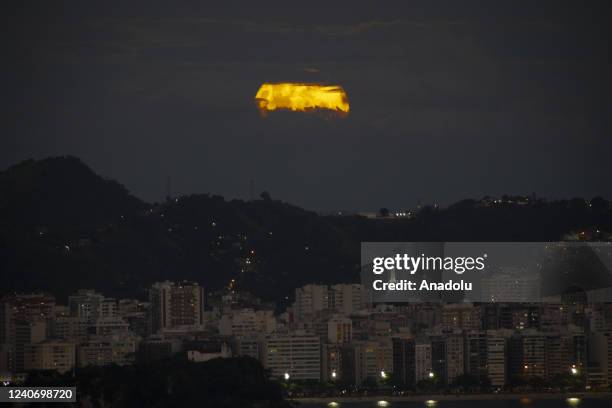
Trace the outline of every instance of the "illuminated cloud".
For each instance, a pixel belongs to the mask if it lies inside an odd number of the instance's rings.
[[[259,89],[255,97],[258,106],[262,114],[281,109],[294,111],[329,110],[336,112],[341,116],[349,115],[349,104],[347,94],[341,86],[337,85],[327,85],[300,83],[263,83]]]

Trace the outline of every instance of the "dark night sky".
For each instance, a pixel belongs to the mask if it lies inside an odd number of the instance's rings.
[[[69,154],[78,156],[103,176],[119,180],[137,196],[158,201],[166,192],[166,180],[170,177],[172,194],[206,192],[247,199],[250,179],[254,179],[256,191],[267,190],[276,198],[316,210],[413,207],[417,201],[447,203],[467,197],[532,192],[552,198],[577,196],[612,195],[611,72],[610,14],[601,2],[503,1],[302,2],[285,1],[283,9],[262,0],[213,7],[204,3],[149,0],[145,2],[103,2],[19,1],[3,13],[3,110],[0,169],[27,158]],[[331,119],[320,114],[274,113],[262,120],[252,99],[261,82],[286,80],[339,83],[348,91],[352,111],[347,119]]]

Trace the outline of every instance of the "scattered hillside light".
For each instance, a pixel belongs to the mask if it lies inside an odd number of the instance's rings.
[[[290,374],[287,372],[285,372],[283,376],[286,381],[290,379]]]
[[[388,401],[382,400],[381,400],[377,402],[377,406],[380,407],[388,407],[390,405]]]
[[[566,399],[568,400],[566,400],[568,404],[569,405],[573,407],[578,406],[580,402],[580,398],[572,397],[568,398]]]
[[[332,401],[328,403],[327,406],[331,408],[335,408],[339,407],[340,404],[338,402]]]
[[[279,109],[302,112],[316,110],[330,110],[344,116],[349,114],[349,104],[347,94],[341,86],[337,85],[328,85],[301,83],[264,83],[260,87],[256,94],[255,98],[258,108],[262,114]]]
[[[425,402],[426,407],[431,408],[436,406],[438,401],[432,400],[431,399],[426,401]]]

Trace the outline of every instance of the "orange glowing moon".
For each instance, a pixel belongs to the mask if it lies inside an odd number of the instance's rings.
[[[301,83],[265,83],[260,86],[255,98],[258,107],[263,114],[268,112],[282,109],[286,110],[302,112],[314,110],[331,110],[343,116],[348,115],[350,109],[347,95],[341,85],[328,85]]]

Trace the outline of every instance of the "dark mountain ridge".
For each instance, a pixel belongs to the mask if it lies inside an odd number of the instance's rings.
[[[74,156],[24,161],[0,173],[0,292],[21,291],[49,291],[61,299],[79,288],[94,288],[110,296],[144,296],[146,287],[157,280],[197,280],[210,291],[233,285],[280,304],[290,301],[295,287],[314,282],[329,283],[357,281],[359,277],[359,254],[361,241],[553,241],[566,238],[568,233],[586,232],[579,238],[607,239],[606,231],[612,231],[612,216],[609,202],[599,197],[588,202],[582,199],[550,202],[532,199],[520,202],[507,197],[500,200],[464,200],[445,209],[427,206],[415,212],[415,216],[407,218],[347,216],[322,216],[271,198],[266,192],[259,201],[226,200],[220,196],[197,194],[169,199],[163,203],[149,204],[133,196],[119,183],[101,178]]]

